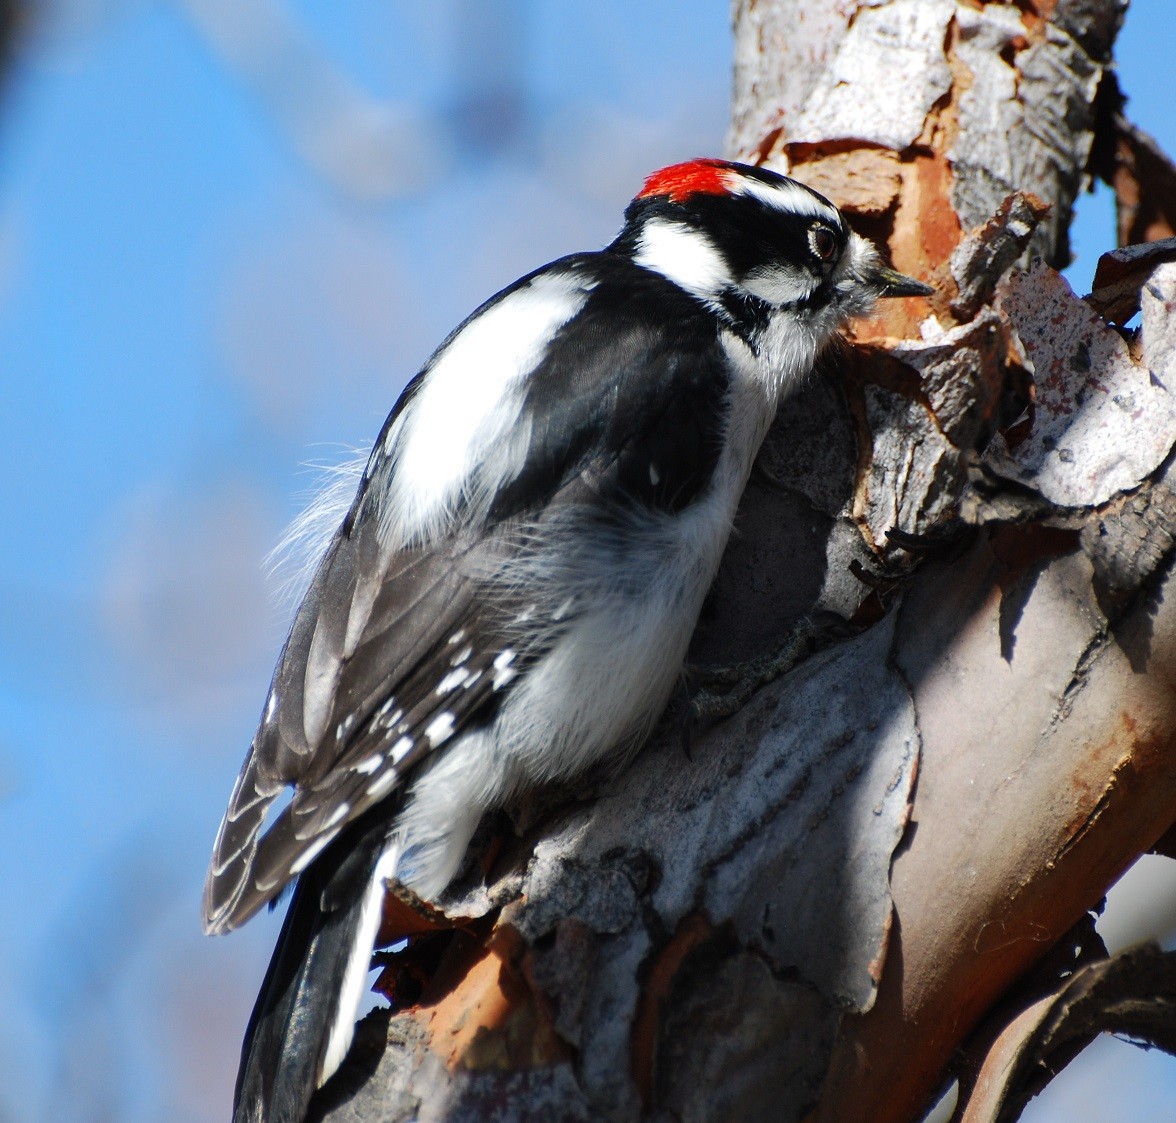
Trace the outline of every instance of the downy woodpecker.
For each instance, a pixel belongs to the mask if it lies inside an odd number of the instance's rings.
[[[321,558],[277,664],[259,725],[216,839],[202,906],[210,934],[235,929],[297,878],[287,917],[246,1034],[236,1092],[237,1123],[300,1122],[313,1091],[336,1071],[350,1045],[388,881],[394,879],[428,900],[453,878],[482,814],[530,786],[569,778],[600,759],[639,747],[667,704],[761,441],[784,395],[810,372],[819,351],[850,317],[868,313],[879,296],[926,295],[931,289],[882,265],[874,247],[850,230],[837,208],[806,186],[763,169],[717,160],[695,160],[653,173],[627,209],[621,234],[605,250],[564,257],[518,280],[481,306],[446,339],[401,394],[370,454],[356,494]],[[293,796],[277,816],[266,814],[287,787]]]

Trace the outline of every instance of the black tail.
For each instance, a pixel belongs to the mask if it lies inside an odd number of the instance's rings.
[[[246,1031],[234,1098],[233,1123],[303,1123],[311,1097],[316,1090],[330,1030],[337,1016],[344,976],[353,953],[370,955],[370,948],[356,949],[367,891],[386,840],[387,819],[367,817],[343,834],[309,866],[297,883],[279,938]]]

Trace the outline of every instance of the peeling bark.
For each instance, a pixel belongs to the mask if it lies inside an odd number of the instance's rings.
[[[369,1016],[350,1061],[315,1103],[316,1119],[523,1120],[913,1120],[966,1057],[969,1120],[1010,1118],[1041,1058],[1057,1058],[1094,1027],[1089,994],[1128,994],[1135,961],[1066,980],[1060,951],[1115,878],[1176,823],[1176,466],[1176,241],[1107,256],[1090,299],[1077,299],[1059,275],[1073,203],[1091,168],[1136,191],[1134,216],[1173,213],[1133,175],[1147,148],[1108,104],[1110,54],[1125,0],[822,0],[735,0],[735,88],[730,153],[789,172],[834,198],[864,232],[888,246],[896,267],[936,282],[933,301],[895,301],[786,403],[766,441],[690,657],[701,666],[768,658],[804,628],[808,657],[686,748],[678,708],[623,775],[590,777],[573,790],[540,792],[482,827],[466,870],[435,911],[390,894],[383,938],[410,942],[387,959],[380,985],[394,1007]],[[1174,233],[1149,217],[1147,232]],[[1122,327],[1141,308],[1141,328]]]

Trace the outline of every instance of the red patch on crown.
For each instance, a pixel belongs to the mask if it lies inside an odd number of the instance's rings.
[[[647,178],[642,189],[638,195],[638,199],[662,196],[667,196],[671,201],[680,203],[697,194],[725,195],[730,193],[729,178],[731,169],[727,162],[716,159],[698,159],[670,166],[655,172]]]

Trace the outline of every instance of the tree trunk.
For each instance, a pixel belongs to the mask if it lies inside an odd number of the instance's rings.
[[[681,713],[672,710],[653,742],[623,774],[540,795],[482,827],[470,867],[436,913],[390,895],[384,935],[410,944],[390,957],[380,983],[394,1007],[368,1016],[345,1070],[320,1094],[312,1116],[332,1120],[915,1120],[963,1056],[962,1098],[973,1122],[1007,1117],[1024,1100],[1037,1060],[1075,1050],[1133,995],[1131,1026],[1163,1045],[1162,1017],[1138,1029],[1139,1010],[1173,981],[1164,956],[1073,970],[1099,951],[1082,922],[1118,875],[1176,822],[1176,581],[1170,566],[1176,523],[1176,352],[1176,243],[1108,259],[1095,297],[1078,301],[1060,276],[1072,206],[1089,166],[1105,175],[1152,236],[1171,232],[1172,197],[1156,198],[1133,170],[1144,158],[1176,172],[1121,119],[1109,59],[1124,0],[1033,0],[1016,5],[941,0],[736,0],[732,155],[789,172],[832,197],[862,232],[888,246],[896,267],[936,284],[933,301],[896,301],[784,406],[766,442],[691,657],[699,665],[740,663],[762,684],[735,716],[683,741]],[[1142,329],[1119,328],[1142,303]]]

